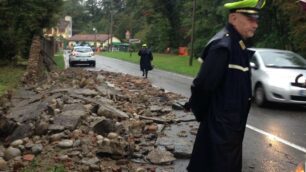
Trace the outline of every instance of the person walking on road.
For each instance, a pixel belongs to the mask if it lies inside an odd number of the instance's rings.
[[[153,67],[151,63],[152,59],[153,61],[153,56],[151,51],[148,49],[146,44],[143,44],[141,49],[139,50],[138,54],[140,57],[140,70],[143,72],[142,77],[143,75],[146,79],[148,75],[148,71],[149,71],[153,69]]]
[[[189,164],[187,168],[188,172],[241,172],[242,168],[242,145],[249,111],[251,102],[251,85],[249,60],[255,52],[248,49],[245,42],[249,38],[253,37],[258,26],[259,11],[265,4],[265,0],[242,0],[237,2],[227,3],[223,6],[229,10],[228,21],[225,27],[212,38],[207,44],[201,56],[203,62],[199,71],[191,87],[191,97],[185,107],[188,109],[190,107],[196,118],[200,123]]]

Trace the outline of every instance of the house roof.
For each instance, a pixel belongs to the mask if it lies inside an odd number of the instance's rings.
[[[70,38],[67,40],[72,41],[96,41],[94,40],[103,42],[107,40],[108,40],[110,36],[107,34],[77,34],[75,35],[74,35]]]

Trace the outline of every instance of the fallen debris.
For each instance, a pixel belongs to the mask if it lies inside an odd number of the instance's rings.
[[[152,87],[148,80],[132,76],[102,71],[96,72],[75,68],[62,71],[52,72],[46,80],[33,86],[26,86],[17,90],[12,96],[2,96],[8,102],[0,108],[0,154],[0,171],[22,169],[30,165],[34,160],[44,165],[39,166],[38,171],[44,171],[52,165],[61,164],[68,171],[155,171],[159,170],[172,171],[175,158],[188,158],[191,152],[194,135],[190,134],[190,126],[197,125],[193,116],[182,111],[181,105],[184,100],[182,96]],[[178,145],[180,137],[186,137],[184,142]],[[171,139],[163,142],[162,138]]]

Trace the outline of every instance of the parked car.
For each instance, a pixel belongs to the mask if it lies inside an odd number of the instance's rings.
[[[250,63],[252,75],[252,87],[253,95],[255,99],[255,103],[259,106],[265,106],[269,102],[275,102],[291,104],[306,104],[306,81],[304,77],[303,83],[297,84],[296,82],[297,76],[301,77],[302,75],[306,78],[306,60],[301,56],[291,51],[287,51],[274,49],[261,49],[253,48],[252,50],[256,51],[253,57],[251,58]]]
[[[74,66],[76,64],[87,64],[94,67],[96,66],[96,60],[93,52],[91,47],[87,46],[75,46],[71,52],[69,56],[69,64],[70,66]]]

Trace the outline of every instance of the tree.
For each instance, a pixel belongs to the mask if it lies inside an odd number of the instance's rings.
[[[89,22],[91,24],[90,19],[88,14],[88,10],[87,12],[86,9],[84,5],[81,4],[82,0],[65,0],[61,10],[61,16],[71,16],[73,21],[73,27],[72,34],[81,33],[79,32],[84,32]],[[92,27],[91,28],[92,30]]]
[[[30,46],[34,35],[42,35],[43,28],[49,27],[55,24],[59,16],[55,15],[60,11],[60,7],[62,4],[62,0],[22,0],[2,0],[0,3],[1,20],[0,25],[1,30],[0,37],[0,51],[5,53],[1,58],[7,59],[10,61],[14,56],[19,55],[23,57],[28,57]]]
[[[197,0],[196,12],[195,17],[194,49],[194,53],[196,58],[200,56],[203,49],[210,38],[223,27],[226,22],[225,13],[226,12],[223,8],[223,1],[207,0]],[[192,1],[185,1],[183,8],[181,12],[182,22],[182,27],[185,31],[185,38],[190,47],[191,39],[190,39],[192,32],[191,28],[192,13],[189,11],[192,11]]]

